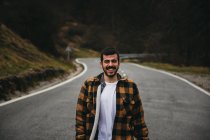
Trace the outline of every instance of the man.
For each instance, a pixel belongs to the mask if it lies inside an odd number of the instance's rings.
[[[79,96],[76,111],[76,140],[92,140],[96,139],[101,140],[131,140],[135,139],[142,140],[148,140],[148,129],[145,123],[144,119],[144,115],[143,108],[138,89],[136,84],[132,80],[124,79],[117,73],[120,65],[119,54],[116,49],[112,48],[105,48],[101,54],[101,60],[100,65],[104,72],[95,77],[87,79],[82,86]]]

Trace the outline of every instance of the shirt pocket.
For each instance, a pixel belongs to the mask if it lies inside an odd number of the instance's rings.
[[[129,117],[127,118],[132,117],[132,112],[134,108],[135,103],[134,99],[127,97],[122,97],[123,101],[123,106],[125,110],[126,114],[126,116]]]
[[[128,118],[132,118],[132,111],[134,108],[135,102],[132,98],[124,97],[122,96],[120,99],[119,105],[119,109],[118,107],[119,111],[118,115],[119,117]]]

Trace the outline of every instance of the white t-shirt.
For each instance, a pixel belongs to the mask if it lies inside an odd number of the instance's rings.
[[[100,112],[99,123],[99,127],[98,139],[101,140],[112,140],[112,132],[114,121],[115,116],[116,112],[116,88],[117,82],[113,83],[107,83],[106,81],[106,85],[102,93],[101,94]]]

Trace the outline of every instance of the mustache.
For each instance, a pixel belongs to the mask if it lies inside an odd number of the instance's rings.
[[[114,66],[108,66],[107,65],[106,70],[112,69],[116,69],[116,67]]]

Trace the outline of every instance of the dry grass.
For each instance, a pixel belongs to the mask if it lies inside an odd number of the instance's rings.
[[[161,63],[157,63],[147,62],[149,63],[143,62],[145,63],[139,63],[142,65],[151,67],[164,70],[174,72],[188,73],[197,74],[210,74],[210,68],[206,67],[196,66],[177,66],[170,64]]]
[[[50,67],[58,68],[67,71],[72,68],[73,68],[73,64],[58,60],[41,52],[32,44],[28,41],[23,39],[3,25],[1,25],[0,28],[0,74],[0,78],[5,77],[11,75],[18,75],[18,74],[30,72],[30,71],[42,69]]]
[[[76,58],[93,57],[98,57],[101,55],[97,52],[89,49],[83,48],[79,48],[81,49],[75,49],[74,52],[73,56]]]

